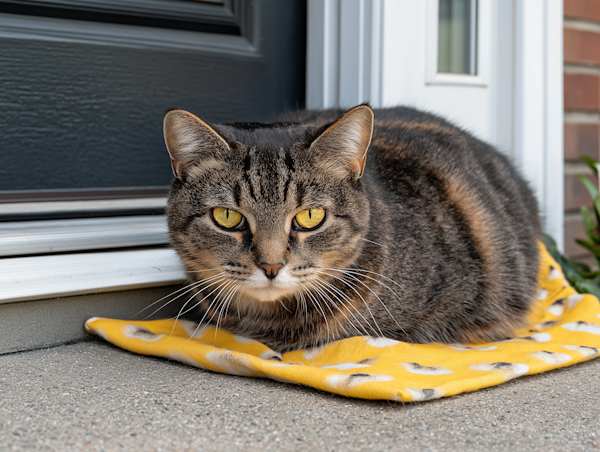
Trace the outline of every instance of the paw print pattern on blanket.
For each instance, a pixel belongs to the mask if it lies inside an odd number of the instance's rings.
[[[301,384],[350,397],[411,402],[430,400],[497,385],[514,378],[568,366],[600,356],[600,304],[597,298],[588,294],[579,294],[568,285],[559,267],[541,245],[538,302],[530,317],[529,326],[519,331],[515,338],[499,342],[479,344],[410,344],[387,338],[355,337],[338,341],[316,348],[279,354],[257,341],[228,333],[211,325],[200,326],[187,320],[127,321],[92,317],[85,324],[86,331],[134,353],[163,357],[205,370],[243,376],[269,378],[280,382]]]

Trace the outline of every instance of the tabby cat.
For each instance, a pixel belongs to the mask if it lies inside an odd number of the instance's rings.
[[[349,110],[303,111],[289,113],[274,123],[207,124],[187,111],[175,110],[166,113],[163,130],[175,177],[167,206],[171,241],[186,266],[194,295],[180,313],[198,307],[200,323],[212,322],[233,333],[253,338],[280,352],[316,346],[342,338],[359,335],[380,336],[408,342],[470,343],[508,338],[523,324],[532,306],[536,289],[540,227],[535,196],[505,157],[490,146],[439,117],[410,108],[371,109],[367,104]]]

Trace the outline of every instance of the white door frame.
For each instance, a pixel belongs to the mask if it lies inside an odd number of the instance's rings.
[[[514,150],[515,162],[536,192],[540,204],[543,224],[546,232],[553,236],[562,251],[564,247],[564,146],[563,135],[564,125],[563,86],[563,9],[562,0],[515,0],[515,46],[514,59],[515,63],[514,118]]]
[[[498,17],[493,34],[495,54],[491,82],[493,86],[493,121],[490,141],[509,154],[536,193],[540,205],[544,230],[555,238],[560,249],[563,249],[563,225],[564,219],[563,196],[563,46],[562,42],[563,14],[562,0],[490,0],[494,10],[494,17]],[[394,39],[395,29],[384,29],[386,6],[390,7],[392,2],[403,2],[413,7],[423,0],[308,0],[307,69],[306,108],[319,109],[337,107],[349,107],[368,101],[375,108],[391,104],[386,98],[386,84],[392,83],[394,72],[403,68],[383,60],[383,49]],[[427,25],[423,22],[423,37]]]

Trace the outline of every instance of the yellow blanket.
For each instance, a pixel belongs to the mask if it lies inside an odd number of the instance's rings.
[[[207,326],[197,330],[195,322],[178,320],[132,321],[92,318],[85,323],[86,330],[120,347],[136,353],[167,358],[207,370],[236,375],[270,378],[278,381],[301,384],[346,396],[369,399],[384,399],[407,402],[428,400],[497,385],[516,377],[534,374],[592,359],[600,355],[600,304],[597,298],[588,294],[578,294],[566,281],[559,267],[542,246],[539,276],[538,305],[532,314],[529,327],[520,331],[517,339],[475,345],[411,344],[383,338],[355,337],[334,342],[322,347],[279,354],[259,342]]]

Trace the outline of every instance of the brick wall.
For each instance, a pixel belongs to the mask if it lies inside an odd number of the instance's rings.
[[[585,189],[576,178],[577,174],[592,174],[586,165],[579,161],[580,156],[590,156],[600,161],[600,0],[564,0],[564,103],[565,113],[564,136],[565,178],[565,251],[567,256],[581,260],[589,260],[589,255],[573,241],[575,237],[585,238],[585,233],[582,226],[579,212],[582,205],[591,206],[591,200]]]

